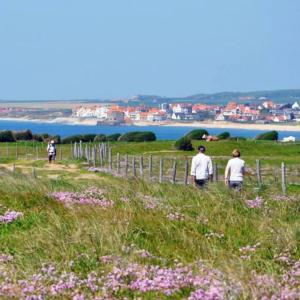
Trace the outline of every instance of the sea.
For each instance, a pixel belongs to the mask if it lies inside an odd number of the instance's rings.
[[[177,127],[173,126],[108,126],[110,125],[100,126],[74,125],[53,123],[42,123],[27,121],[22,121],[0,120],[0,130],[30,130],[34,133],[47,133],[51,135],[59,135],[63,138],[67,136],[90,133],[110,135],[116,133],[120,133],[120,134],[132,131],[151,131],[155,133],[158,140],[175,140],[183,136],[190,131],[197,128],[196,127],[182,126]],[[249,138],[253,138],[259,134],[267,130],[239,129],[210,128],[200,127],[206,129],[210,134],[215,135],[225,131],[230,132],[231,136]],[[279,131],[279,138],[282,139],[283,137],[294,136],[298,140],[300,140],[300,131]]]

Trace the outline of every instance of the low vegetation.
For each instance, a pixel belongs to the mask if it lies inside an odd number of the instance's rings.
[[[229,132],[223,132],[218,135],[217,136],[219,140],[222,140],[230,138],[231,136]]]
[[[257,136],[256,139],[257,140],[276,140],[277,142],[278,138],[278,132],[276,131],[272,131],[264,133],[263,133]]]
[[[118,139],[118,141],[125,142],[144,142],[155,141],[156,139],[156,137],[154,133],[149,131],[144,131],[146,132],[140,131],[136,131],[134,132],[130,132],[122,134]]]
[[[192,140],[202,140],[204,135],[209,135],[208,131],[204,129],[195,129],[191,131],[187,134],[186,133],[186,137]]]
[[[222,183],[209,186],[207,190],[200,191],[190,186],[176,185],[168,183],[158,184],[132,178],[118,178],[103,174],[90,174],[83,163],[63,162],[50,166],[43,161],[36,161],[37,178],[32,178],[30,171],[31,161],[17,161],[16,172],[12,173],[6,165],[1,165],[0,194],[0,298],[29,299],[55,298],[60,299],[215,299],[298,299],[300,294],[299,274],[300,270],[299,195],[291,190],[284,197],[276,187],[258,190],[251,184],[246,185],[241,194],[231,193]]]
[[[177,140],[174,145],[177,150],[187,151],[191,151],[194,150],[192,143],[192,141],[189,137],[185,136],[186,137],[183,137]]]

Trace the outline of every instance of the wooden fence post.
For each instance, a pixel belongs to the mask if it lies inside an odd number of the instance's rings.
[[[59,149],[60,153],[60,160],[64,159],[63,158],[62,150],[62,146],[61,144]]]
[[[173,184],[176,183],[176,179],[177,167],[177,162],[175,159],[173,163],[172,176],[172,182]]]
[[[85,150],[84,148],[85,152],[85,158],[87,163],[89,163],[89,154],[88,147],[89,146],[85,145]]]
[[[152,176],[153,164],[153,158],[151,154],[149,157],[149,176],[150,180]]]
[[[71,141],[70,147],[71,145],[70,149],[71,147],[71,159],[75,159],[74,158],[73,152],[74,154],[73,149],[73,144]]]
[[[36,178],[36,171],[34,166],[32,169],[32,174],[33,178]]]
[[[128,154],[126,154],[125,157],[125,176],[127,176],[128,172]]]
[[[96,150],[96,146],[94,146],[93,149],[93,166],[96,167],[96,154],[97,156]]]
[[[187,185],[188,183],[188,178],[189,164],[188,160],[186,160],[185,162],[185,166],[184,181],[184,185]]]
[[[215,183],[216,182],[218,182],[219,178],[218,169],[218,165],[216,162],[214,165],[213,175]]]
[[[107,145],[108,144],[104,143],[104,159],[107,160]]]
[[[76,160],[77,158],[77,142],[74,143],[73,152],[73,156]]]
[[[17,161],[18,159],[18,144],[16,141],[16,146],[15,157]]]
[[[16,170],[15,166],[15,162],[13,165],[12,171],[14,174]]]
[[[99,154],[100,166],[103,166],[103,148],[101,144],[99,144]]]
[[[258,185],[260,188],[262,184],[261,171],[261,167],[260,160],[256,160],[256,172]]]
[[[143,166],[144,168],[143,163],[143,157],[141,154],[140,159],[140,166],[139,164],[140,170],[140,174],[142,178],[143,176]]]
[[[281,174],[282,190],[283,194],[286,194],[286,167],[284,162],[282,162],[281,167]]]
[[[120,155],[121,154],[117,153],[117,167],[116,165],[117,169],[117,174],[120,174]]]
[[[159,171],[159,183],[162,183],[163,181],[163,158],[160,158]]]
[[[79,155],[82,160],[83,157],[83,149],[82,140],[80,140],[79,149]]]
[[[111,146],[108,150],[108,158],[109,170],[112,171],[112,150]]]
[[[39,160],[39,153],[38,146],[36,146],[36,160]]]
[[[28,159],[28,153],[27,142],[25,142],[25,155],[27,161]]]
[[[136,177],[136,165],[135,156],[133,156],[132,161],[132,166],[133,176]]]

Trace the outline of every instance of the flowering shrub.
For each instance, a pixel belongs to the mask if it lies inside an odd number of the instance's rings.
[[[261,243],[258,243],[253,246],[248,245],[240,248],[239,251],[241,254],[240,258],[245,260],[249,260],[251,258],[251,254],[255,252],[258,246],[259,248],[260,244]]]
[[[261,208],[264,202],[262,198],[258,196],[253,200],[246,200],[246,206],[250,208]]]
[[[224,234],[220,233],[222,234],[214,232],[208,232],[210,233],[206,233],[205,236],[208,240],[209,239],[215,238],[220,239],[224,238]]]
[[[168,214],[167,217],[170,220],[183,221],[184,219],[184,215],[179,212],[176,212],[172,213],[172,212]]]
[[[144,204],[145,209],[150,209],[148,210],[154,209],[158,207],[160,203],[159,204],[159,200],[153,197],[148,195],[144,195],[143,197],[142,195],[142,201]]]
[[[104,191],[100,189],[94,187],[90,187],[84,192],[54,192],[49,195],[58,201],[59,201],[67,205],[76,204],[90,205],[99,206],[103,208],[113,207],[114,203],[112,200],[109,200],[104,197]]]
[[[297,197],[294,195],[284,195],[276,194],[278,195],[274,195],[272,198],[273,200],[278,201],[295,201],[299,200],[299,197]]]
[[[23,215],[23,213],[22,212],[12,211],[8,210],[5,214],[1,216],[0,214],[0,224],[7,224],[11,223],[16,220],[22,217]]]
[[[82,277],[72,272],[60,272],[52,265],[44,265],[40,271],[21,280],[17,280],[12,272],[1,273],[0,282],[0,298],[35,299],[61,298],[74,299],[125,299],[124,295],[129,293],[134,298],[138,298],[147,293],[156,293],[154,298],[159,299],[164,295],[170,299],[177,298],[182,291],[188,292],[186,299],[191,300],[198,300],[239,299],[248,294],[253,299],[300,299],[300,261],[293,261],[289,268],[280,275],[271,275],[251,273],[248,292],[239,281],[231,279],[224,274],[217,270],[206,267],[203,263],[197,262],[193,264],[185,265],[177,263],[172,267],[167,267],[155,265],[143,265],[135,263],[124,264],[120,257],[107,256],[101,257],[101,261],[108,264],[107,271],[91,272]],[[6,261],[11,261],[11,256],[0,256]],[[139,252],[144,256],[149,257],[149,253],[143,250]],[[253,251],[253,247],[242,247],[248,251]]]
[[[13,256],[5,254],[0,254],[0,263],[4,263],[12,261],[14,258]]]

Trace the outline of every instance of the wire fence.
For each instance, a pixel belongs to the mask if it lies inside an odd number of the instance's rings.
[[[181,157],[175,156],[171,157],[167,156],[151,155],[137,155],[123,154],[112,152],[112,147],[107,143],[80,143],[57,145],[56,156],[56,161],[71,160],[81,160],[86,162],[92,171],[98,171],[110,173],[116,176],[131,177],[142,178],[146,180],[156,181],[160,183],[169,182],[176,184],[191,184],[191,178],[189,175],[192,157],[191,156]],[[280,184],[282,192],[285,193],[288,185],[300,185],[300,165],[291,165],[287,166],[283,161],[280,166],[264,165],[261,160],[256,160],[254,166],[247,166],[248,176],[245,177],[245,181],[260,187],[264,185],[276,185]],[[0,160],[40,160],[46,158],[46,152],[47,144],[31,142],[33,143],[2,143],[0,150]],[[225,158],[215,157],[218,162],[213,164],[214,173],[213,182],[219,182],[224,181],[224,173],[227,161]]]

